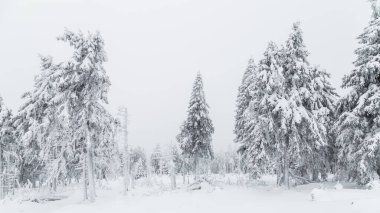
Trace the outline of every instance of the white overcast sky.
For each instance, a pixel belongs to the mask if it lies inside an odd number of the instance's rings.
[[[332,82],[336,87],[340,86],[342,77],[353,69],[354,49],[358,46],[356,39],[368,22],[371,12],[369,3],[365,0],[215,0],[101,0],[0,0],[0,94],[8,106],[14,110],[18,109],[22,102],[20,97],[22,93],[32,88],[34,76],[40,71],[38,54],[49,54],[58,59],[63,59],[69,55],[70,49],[56,39],[65,29],[88,31],[99,30],[104,37],[109,60],[105,65],[112,84],[109,95],[110,109],[115,111],[119,105],[126,105],[129,110],[129,140],[132,145],[138,145],[148,148],[158,143],[163,144],[174,142],[180,125],[185,118],[188,101],[197,71],[200,70],[204,79],[206,98],[210,106],[210,112],[215,128],[212,145],[218,150],[226,150],[229,146],[233,147],[233,128],[237,90],[248,60],[251,56],[259,60],[269,40],[280,43],[286,41],[293,22],[301,21],[306,44],[311,54],[310,58],[311,64],[319,64],[332,74]]]

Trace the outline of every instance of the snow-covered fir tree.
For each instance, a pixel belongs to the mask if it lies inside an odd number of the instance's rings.
[[[146,165],[142,158],[139,158],[137,162],[134,165],[136,171],[135,172],[135,177],[132,178],[138,179],[146,176],[147,171],[146,169]]]
[[[20,109],[15,118],[15,124],[21,147],[19,154],[22,160],[20,164],[20,179],[23,184],[26,180],[44,182],[50,184],[55,188],[59,180],[62,184],[74,178],[78,179],[80,174],[77,169],[80,164],[83,169],[82,173],[85,191],[85,198],[87,198],[87,179],[90,184],[90,199],[93,200],[95,195],[94,169],[98,178],[104,178],[110,171],[110,165],[117,151],[117,147],[114,139],[116,131],[116,121],[104,108],[103,103],[107,103],[107,93],[110,83],[102,64],[106,60],[103,41],[99,34],[90,34],[86,37],[81,33],[76,34],[67,30],[59,39],[69,43],[74,49],[73,56],[69,61],[55,64],[51,57],[41,57],[42,65],[42,71],[35,79],[34,89],[24,94],[25,103]]]
[[[176,174],[183,173],[181,174],[185,173],[185,167],[183,157],[180,153],[179,149],[178,148],[175,144],[171,144],[169,147],[169,153],[171,156],[174,164],[175,170],[175,172]]]
[[[244,115],[245,112],[247,108],[248,108],[252,98],[250,92],[249,88],[253,82],[253,78],[255,74],[256,69],[257,69],[253,59],[249,59],[248,65],[245,72],[244,73],[242,81],[240,87],[239,85],[236,107],[235,122],[235,126],[234,131],[235,137],[234,141],[237,143],[241,143],[244,139],[246,135],[247,131],[245,128],[246,117]]]
[[[258,178],[263,174],[267,172],[272,165],[275,154],[275,147],[277,142],[275,122],[272,113],[276,104],[283,95],[283,84],[284,80],[282,74],[281,61],[281,55],[279,49],[275,43],[270,42],[264,54],[264,58],[260,60],[256,71],[251,78],[251,82],[248,88],[251,98],[249,106],[244,112],[244,119],[246,119],[244,126],[245,136],[240,142],[240,147],[238,151],[242,154],[242,158],[249,171],[252,178]]]
[[[298,180],[297,175],[307,179],[313,171],[312,165],[318,164],[324,157],[322,150],[327,146],[327,130],[324,122],[321,122],[321,117],[316,115],[316,111],[327,108],[330,102],[321,102],[329,97],[313,98],[318,95],[327,95],[317,91],[314,82],[317,75],[312,74],[313,70],[309,63],[307,58],[309,54],[304,44],[302,33],[299,23],[295,23],[291,34],[286,42],[286,45],[283,51],[282,65],[284,82],[283,87],[283,97],[280,98],[275,107],[273,112],[277,123],[278,135],[278,144],[277,148],[280,150],[282,158],[280,160],[283,166],[284,182],[289,188],[289,175]],[[321,84],[319,86],[329,86]],[[311,158],[313,162],[308,162]]]
[[[162,163],[161,163],[163,159],[161,148],[161,147],[158,143],[153,150],[153,151],[150,157],[151,171],[156,174],[161,174],[161,169]]]
[[[187,118],[181,127],[179,135],[177,137],[183,155],[194,160],[195,170],[196,175],[198,172],[199,163],[200,159],[213,159],[213,152],[211,143],[212,139],[212,135],[214,132],[214,128],[211,120],[209,117],[208,105],[205,98],[205,94],[203,88],[203,83],[202,78],[200,73],[198,73],[194,82],[187,113]]]
[[[132,177],[136,179],[143,177],[145,177],[147,174],[147,160],[145,152],[143,148],[139,147],[134,147],[131,151],[130,161],[131,167],[130,165],[131,169],[133,166],[135,169],[135,177]]]
[[[120,153],[117,142],[116,138],[118,125],[117,120],[111,119],[110,123],[105,123],[105,125],[110,125],[104,129],[92,140],[96,141],[97,146],[94,150],[95,155],[94,156],[95,170],[97,179],[103,179],[108,180],[109,178],[113,178],[117,177],[121,165],[120,158]]]
[[[169,149],[169,155],[174,164],[175,174],[180,174],[185,178],[186,175],[191,173],[192,170],[193,172],[193,163],[190,158],[186,157],[187,156],[182,155],[177,145],[176,144],[172,144],[168,147]]]
[[[305,165],[303,169],[309,169],[312,174],[312,181],[319,181],[319,173],[324,181],[327,177],[327,173],[335,173],[335,169],[337,160],[337,149],[335,143],[335,138],[332,127],[336,118],[335,114],[337,101],[339,96],[337,93],[335,88],[330,84],[330,74],[318,66],[311,66],[309,69],[310,75],[309,90],[313,92],[306,98],[306,108],[311,111],[316,118],[318,123],[324,127],[323,133],[327,142],[327,146],[322,147],[318,155],[313,157],[313,160],[309,160],[312,158],[305,159],[304,164]],[[297,171],[301,176],[307,174],[302,174],[302,170]]]
[[[94,169],[96,166],[94,162],[94,153],[100,150],[95,150],[104,142],[110,142],[113,135],[115,120],[102,105],[107,103],[107,95],[110,82],[103,65],[106,60],[106,54],[104,50],[104,42],[99,33],[84,35],[80,32],[76,33],[67,30],[57,39],[68,43],[74,50],[72,57],[67,61],[62,63],[54,64],[52,60],[44,65],[46,69],[50,70],[49,75],[49,81],[55,89],[54,96],[50,102],[54,104],[57,108],[49,108],[49,110],[55,110],[55,116],[62,119],[67,119],[67,125],[70,127],[71,141],[75,141],[75,147],[81,151],[81,159],[83,171],[84,195],[85,199],[89,198],[92,202],[95,198],[95,180]],[[89,194],[87,194],[87,189],[86,178],[89,183]]]
[[[56,94],[56,84],[51,80],[52,76],[57,69],[57,66],[52,65],[52,61],[51,57],[41,57],[41,73],[36,76],[33,89],[23,95],[24,103],[16,114],[14,124],[16,128],[16,132],[20,146],[19,154],[21,159],[20,166],[20,183],[25,184],[30,180],[34,185],[37,180],[41,183],[52,184],[55,189],[58,177],[67,178],[68,173],[67,169],[72,165],[68,161],[75,161],[73,144],[70,144],[70,131],[65,119],[57,115],[58,106],[53,99]]]
[[[289,187],[290,176],[296,181],[310,181],[313,172],[316,180],[325,167],[320,165],[325,163],[325,151],[327,144],[327,137],[328,133],[326,129],[332,115],[336,93],[328,81],[328,74],[318,68],[310,66],[307,59],[308,53],[303,42],[302,32],[297,22],[284,47],[280,50],[274,43],[270,42],[263,58],[258,64],[256,73],[252,78],[252,82],[249,91],[251,95],[251,100],[249,106],[244,115],[247,120],[245,126],[247,134],[241,142],[241,146],[239,150],[253,177],[258,177],[264,173],[274,171],[278,174],[278,183]]]
[[[360,184],[366,184],[380,174],[380,75],[380,51],[378,47],[380,44],[380,23],[379,10],[376,5],[376,1],[372,1],[372,5],[373,13],[372,18],[362,34],[358,38],[360,46],[355,50],[356,58],[354,64],[355,68],[347,75],[343,79],[343,83],[342,87],[350,89],[350,92],[339,101],[337,109],[338,118],[335,124],[336,139],[336,143],[339,148],[338,161],[340,166],[341,172],[345,172],[349,180],[354,181]]]
[[[17,167],[18,157],[17,152],[18,146],[17,146],[14,133],[13,118],[11,111],[5,107],[1,95],[0,97],[0,199],[4,198],[8,191],[10,187],[13,187],[12,183],[9,182],[9,175],[17,173]]]

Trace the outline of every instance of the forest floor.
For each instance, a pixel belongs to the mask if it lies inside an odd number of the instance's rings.
[[[267,177],[260,181],[254,182],[247,182],[247,177],[235,175],[213,176],[213,184],[201,183],[201,190],[193,190],[183,183],[182,177],[177,177],[178,188],[171,191],[169,178],[165,176],[151,178],[150,181],[143,179],[136,181],[135,186],[126,196],[122,195],[122,181],[118,180],[107,183],[102,183],[97,190],[97,197],[95,203],[83,202],[82,197],[82,192],[79,187],[68,187],[59,190],[55,197],[64,199],[55,201],[35,202],[52,195],[48,192],[31,190],[25,190],[12,197],[0,201],[0,213],[101,213],[105,212],[114,213],[124,212],[129,213],[148,213],[157,212],[170,213],[235,212],[257,212],[261,213],[270,212],[295,212],[310,213],[315,212],[322,213],[335,212],[355,213],[362,212],[380,212],[380,188],[370,190],[357,188],[354,184],[330,182],[311,184],[294,187],[290,190],[276,187],[274,177]]]

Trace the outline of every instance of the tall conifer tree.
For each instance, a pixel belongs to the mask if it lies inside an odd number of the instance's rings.
[[[334,107],[334,101],[337,95],[328,81],[328,75],[317,67],[311,67],[307,59],[308,53],[304,44],[302,34],[299,23],[295,23],[284,48],[280,49],[271,41],[268,46],[263,58],[258,64],[256,73],[252,79],[249,89],[251,100],[248,108],[244,114],[246,120],[244,131],[245,136],[240,149],[254,177],[259,177],[262,173],[274,171],[278,174],[278,183],[289,187],[290,177],[298,181],[309,181],[313,173],[320,174],[324,168],[325,148],[328,144],[327,139],[328,132],[326,128]]]
[[[237,99],[236,103],[235,126],[234,131],[235,137],[234,141],[237,143],[241,143],[243,141],[246,134],[245,125],[246,120],[244,114],[246,110],[249,106],[249,104],[252,98],[250,92],[249,88],[250,86],[253,82],[253,78],[255,74],[256,66],[253,59],[249,59],[248,65],[245,72],[244,72],[242,81],[240,86],[239,86]]]
[[[199,161],[201,159],[212,159],[214,156],[212,147],[211,143],[212,139],[212,135],[214,132],[214,128],[211,120],[209,117],[209,107],[207,103],[205,98],[205,94],[203,88],[203,82],[200,73],[198,73],[195,80],[189,103],[188,110],[187,118],[181,127],[179,135],[177,137],[183,155],[190,158],[194,159],[195,168],[195,172],[198,173]]]
[[[341,170],[347,172],[348,178],[360,184],[365,184],[374,178],[376,173],[380,176],[380,51],[378,47],[380,44],[380,23],[379,10],[376,5],[376,1],[372,1],[373,14],[368,26],[364,30],[364,31],[358,38],[360,46],[355,52],[357,58],[354,63],[355,68],[347,75],[343,79],[343,88],[349,88],[350,92],[340,100],[337,109],[338,119],[335,125],[336,139],[336,143],[340,150],[338,154],[338,160]]]

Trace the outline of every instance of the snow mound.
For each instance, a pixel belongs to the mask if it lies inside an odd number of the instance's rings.
[[[107,180],[103,179],[101,181],[100,180],[98,184],[97,184],[100,189],[112,190],[111,189],[111,187]]]
[[[341,182],[338,181],[336,185],[334,187],[335,190],[342,190],[343,189],[343,185],[339,183]]]
[[[218,188],[217,184],[213,181],[205,177],[203,177],[197,180],[193,183],[188,186],[188,190],[192,191],[196,190],[200,190],[208,192],[212,192],[213,191],[217,188]]]
[[[372,181],[365,186],[369,189],[375,190],[374,189],[380,190],[380,180],[374,180]]]
[[[324,201],[328,200],[328,196],[327,192],[323,189],[318,188],[314,188],[311,192],[311,200],[314,201]]]

